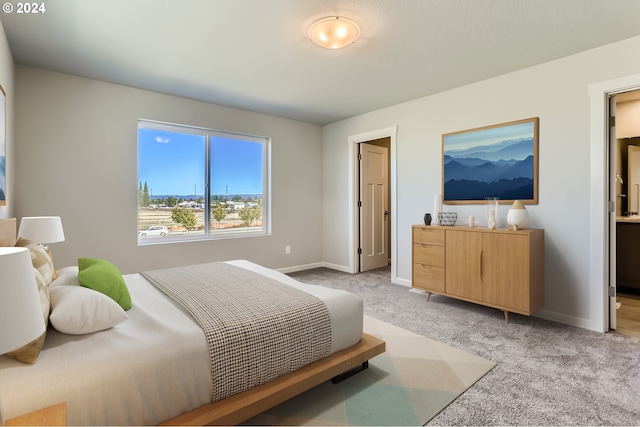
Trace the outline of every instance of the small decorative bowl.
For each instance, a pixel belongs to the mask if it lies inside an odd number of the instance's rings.
[[[457,219],[457,212],[441,212],[439,213],[438,214],[439,224],[442,226],[455,226]]]

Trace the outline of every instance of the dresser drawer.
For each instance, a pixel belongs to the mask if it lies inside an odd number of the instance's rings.
[[[444,267],[445,263],[445,251],[443,246],[436,246],[418,243],[414,243],[413,248],[413,264],[421,264],[439,267]]]
[[[445,230],[439,229],[435,229],[428,227],[413,227],[413,243],[419,243],[426,244],[430,245],[443,246],[445,241]]]
[[[445,273],[443,267],[436,267],[422,264],[414,263],[413,268],[412,287],[434,292],[444,293],[445,289]]]

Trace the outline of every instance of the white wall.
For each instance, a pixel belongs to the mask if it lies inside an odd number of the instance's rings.
[[[62,219],[67,241],[51,245],[56,266],[75,265],[78,257],[100,257],[111,261],[125,273],[161,267],[240,258],[248,259],[273,268],[293,268],[321,262],[322,216],[322,143],[320,126],[255,113],[22,66],[15,66],[17,147],[16,186],[16,216],[59,215]],[[137,246],[137,118],[157,120],[272,137],[272,235],[265,237]],[[292,255],[285,255],[285,245],[291,245]]]
[[[6,94],[6,144],[6,189],[6,204],[0,207],[0,219],[2,219],[14,216],[15,184],[15,175],[14,134],[14,101],[15,97],[14,88],[14,65],[13,60],[2,24],[0,21],[0,83]]]
[[[590,261],[590,110],[589,84],[636,73],[640,68],[640,36],[576,55],[384,109],[325,126],[324,131],[324,216],[325,230],[323,244],[324,262],[340,266],[348,266],[351,255],[343,243],[348,231],[348,166],[348,136],[397,125],[397,210],[398,232],[397,282],[405,283],[411,280],[411,225],[420,223],[425,212],[432,211],[434,194],[441,193],[442,156],[441,135],[446,133],[533,117],[540,117],[539,176],[539,205],[527,205],[530,216],[530,227],[545,229],[545,306],[537,315],[588,328],[594,323],[591,317],[601,315],[590,309],[591,296],[589,271]],[[471,214],[484,219],[484,207],[475,205],[445,206],[445,210],[459,211],[459,220]],[[500,214],[501,225],[505,226],[507,206],[502,206]]]

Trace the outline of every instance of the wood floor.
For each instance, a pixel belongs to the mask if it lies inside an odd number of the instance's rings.
[[[620,305],[617,311],[617,328],[615,332],[625,335],[640,337],[640,297],[638,296],[619,294],[617,297],[617,301]]]

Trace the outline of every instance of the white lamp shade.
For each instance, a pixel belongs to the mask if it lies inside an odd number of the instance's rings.
[[[0,354],[14,350],[36,339],[45,331],[45,327],[40,300],[30,253],[27,248],[9,247],[0,247]]]
[[[32,241],[39,244],[46,244],[64,241],[65,238],[60,216],[40,216],[38,217],[23,217],[21,221],[18,236]]]

